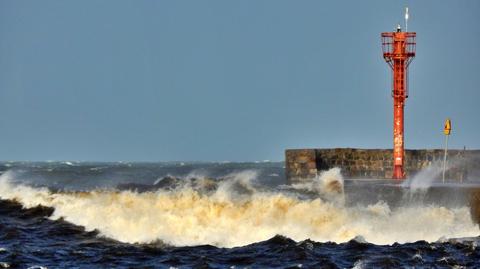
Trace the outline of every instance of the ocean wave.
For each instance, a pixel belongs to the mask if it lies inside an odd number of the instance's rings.
[[[53,192],[46,188],[38,188],[14,183],[15,173],[7,172],[0,176],[0,199],[16,200],[26,208],[41,206],[52,208],[51,220],[61,219],[82,226],[88,231],[96,230],[103,236],[130,243],[147,243],[161,241],[174,246],[187,246],[208,244],[220,247],[230,247],[241,246],[269,239],[278,234],[299,241],[309,239],[319,242],[346,242],[354,238],[361,238],[373,244],[386,244],[412,242],[422,240],[433,242],[442,237],[451,238],[461,238],[479,236],[479,229],[470,216],[470,210],[467,206],[454,208],[432,205],[415,205],[390,208],[388,204],[382,201],[366,206],[347,206],[338,199],[319,198],[311,199],[302,199],[294,195],[276,191],[260,191],[255,187],[256,173],[250,170],[229,175],[209,192],[202,192],[188,184],[178,188],[167,190],[161,189],[139,193],[131,190],[98,190],[86,192]],[[333,170],[319,177],[317,184],[312,189],[332,196],[343,195],[343,180],[338,171]]]

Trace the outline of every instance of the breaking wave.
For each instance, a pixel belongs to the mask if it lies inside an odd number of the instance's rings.
[[[323,174],[310,185],[298,185],[293,188],[305,188],[329,195],[319,198],[305,199],[291,193],[269,190],[261,190],[255,186],[256,172],[246,171],[229,175],[222,181],[205,180],[199,185],[186,184],[172,189],[161,189],[143,192],[127,190],[99,190],[84,192],[54,192],[46,188],[40,188],[14,183],[15,173],[7,172],[0,176],[0,198],[17,201],[27,208],[40,205],[53,208],[51,219],[56,220],[61,218],[74,224],[82,226],[87,230],[97,230],[103,236],[130,243],[140,243],[163,242],[171,245],[180,246],[208,244],[223,247],[241,246],[269,239],[279,234],[300,241],[307,239],[322,242],[330,241],[339,243],[348,241],[354,238],[361,238],[374,244],[386,244],[411,242],[422,240],[432,242],[442,238],[453,238],[479,236],[479,227],[472,221],[469,207],[448,208],[434,205],[413,205],[390,208],[387,203],[380,201],[374,204],[366,205],[346,206],[341,199],[329,199],[335,196],[343,197],[343,180],[338,170],[332,170]],[[201,188],[215,184],[215,188]]]

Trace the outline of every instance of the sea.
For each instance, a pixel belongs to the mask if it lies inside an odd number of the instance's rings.
[[[480,268],[480,190],[480,181],[475,178],[461,182],[450,180],[444,183],[438,180],[439,169],[428,169],[400,183],[389,180],[343,178],[341,169],[333,168],[310,180],[300,180],[289,185],[284,174],[284,162],[259,161],[242,163],[226,162],[97,163],[83,162],[0,162],[0,268],[267,268]]]

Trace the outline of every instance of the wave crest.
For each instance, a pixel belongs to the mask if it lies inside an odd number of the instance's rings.
[[[348,207],[342,204],[321,199],[301,199],[291,194],[261,191],[257,190],[253,183],[257,174],[250,171],[229,175],[213,192],[203,193],[188,186],[171,190],[160,190],[140,193],[132,191],[99,190],[88,192],[52,192],[45,188],[37,188],[11,183],[15,175],[8,172],[0,176],[0,198],[19,201],[24,207],[45,206],[55,209],[50,219],[62,218],[74,224],[83,226],[88,230],[98,230],[100,234],[123,242],[136,243],[148,243],[160,240],[168,244],[178,246],[208,244],[223,247],[240,246],[269,239],[278,234],[300,241],[309,238],[316,241],[346,242],[360,235],[369,242],[380,244],[411,242],[419,240],[434,241],[443,236],[447,238],[477,236],[479,232],[478,227],[471,221],[469,207],[447,208],[433,205],[425,206],[389,208],[388,204],[381,202],[373,205]],[[341,179],[327,181],[326,187],[318,187],[321,192],[338,193],[338,183],[331,188],[331,182],[341,182]],[[330,176],[335,177],[333,171]]]

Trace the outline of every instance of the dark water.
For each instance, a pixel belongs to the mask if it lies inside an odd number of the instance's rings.
[[[0,203],[0,267],[19,268],[198,268],[480,268],[480,237],[475,237],[460,239],[445,239],[431,243],[422,240],[410,243],[386,245],[377,245],[366,242],[360,237],[344,243],[318,242],[307,240],[296,242],[279,234],[268,240],[233,248],[225,248],[208,245],[200,245],[188,247],[177,247],[158,241],[146,244],[135,244],[123,243],[100,235],[98,231],[86,231],[83,227],[67,222],[62,219],[52,220],[47,218],[53,214],[54,208],[39,206],[24,208],[20,202],[2,199]],[[283,163],[264,163],[224,164],[200,163],[190,164],[174,163],[152,164],[84,164],[46,163],[12,163],[2,165],[0,169],[4,171],[15,171],[16,184],[24,184],[37,187],[46,187],[55,192],[74,191],[89,191],[99,187],[118,189],[134,189],[142,191],[151,191],[151,186],[161,178],[168,176],[184,178],[194,170],[196,175],[204,173],[212,178],[221,178],[230,173],[251,169],[257,171],[264,187],[284,184]],[[371,188],[376,184],[352,182],[345,182],[347,203],[364,202],[399,193],[396,186],[382,188],[383,193]],[[467,199],[464,192],[455,191],[456,196],[454,203],[466,203]],[[445,192],[442,188],[438,188],[429,195],[421,197],[430,203],[429,199]],[[405,199],[403,194],[391,201]],[[358,198],[368,196],[365,200]]]

